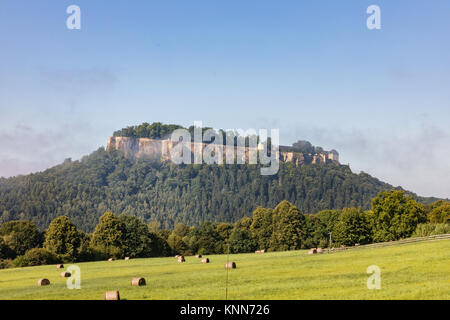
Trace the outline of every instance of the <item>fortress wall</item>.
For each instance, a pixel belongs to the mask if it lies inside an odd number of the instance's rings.
[[[305,160],[304,157],[302,153],[286,152],[280,152],[280,161],[285,162],[291,162],[295,164],[296,166],[304,164]]]
[[[178,144],[169,140],[160,140],[145,138],[115,137],[109,137],[108,140],[107,151],[113,148],[124,152],[125,156],[136,157],[155,157],[160,159],[163,161],[170,161],[173,148]],[[303,153],[291,152],[280,152],[278,153],[280,161],[293,163],[297,166],[302,165],[306,162]],[[249,158],[251,153],[258,155],[258,148],[236,147],[234,150],[234,156],[239,157],[243,163],[249,163]],[[323,154],[316,154],[313,159],[313,163],[326,163],[327,160],[338,164],[338,155],[334,154],[331,156]],[[205,143],[201,143],[191,142],[191,153],[198,149],[202,151],[209,145]],[[222,153],[224,157],[226,156],[225,152],[230,150],[224,146]]]

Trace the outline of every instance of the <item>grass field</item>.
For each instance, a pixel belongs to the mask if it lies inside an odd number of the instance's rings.
[[[450,299],[450,240],[403,245],[383,248],[353,250],[329,254],[309,256],[306,251],[296,251],[275,253],[230,255],[230,261],[236,261],[237,269],[229,270],[229,299],[359,299]],[[186,257],[186,263],[178,263],[175,258],[163,258],[137,259],[126,261],[79,263],[82,281],[80,290],[70,290],[66,288],[66,279],[58,277],[62,270],[57,270],[55,266],[44,266],[27,268],[0,270],[0,299],[83,299],[90,300],[103,299],[104,291],[119,290],[122,299],[155,299],[172,300],[195,299],[206,300],[225,299],[225,289],[226,273],[224,266],[227,257],[223,255],[212,255],[210,264],[201,264],[200,260],[193,257]],[[378,265],[381,270],[381,290],[368,290],[366,284],[368,277],[366,270],[369,265]],[[147,287],[131,287],[130,282],[132,277],[144,277],[147,281]],[[45,287],[37,287],[37,281],[41,278],[48,278],[52,285]]]

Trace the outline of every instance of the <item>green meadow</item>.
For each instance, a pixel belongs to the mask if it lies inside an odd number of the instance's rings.
[[[228,299],[260,299],[264,300],[291,299],[295,300],[302,299],[450,299],[450,241],[443,241],[416,243],[383,248],[349,250],[331,254],[309,255],[304,251],[279,252],[260,254],[242,254],[230,255],[230,261],[235,261],[238,268],[228,271]],[[227,255],[210,255],[210,264],[202,264],[200,260],[193,257],[186,257],[186,263],[178,263],[175,258],[157,258],[81,263],[75,264],[81,268],[81,290],[69,290],[66,286],[67,279],[61,278],[60,273],[66,269],[56,269],[55,265],[13,269],[0,270],[0,299],[69,299],[102,300],[106,291],[119,290],[122,299],[134,300],[139,299],[175,300],[192,299],[206,300],[225,299],[226,278],[227,274],[224,265],[227,259]],[[370,275],[366,273],[367,267],[376,264],[381,270],[381,290],[368,290],[366,283]],[[133,288],[130,284],[132,277],[145,277],[148,286]],[[47,278],[52,282],[50,286],[38,287],[37,283],[40,278]]]

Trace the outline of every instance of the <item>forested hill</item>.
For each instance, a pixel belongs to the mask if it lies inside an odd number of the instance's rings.
[[[78,161],[66,161],[62,164],[40,173],[0,180],[0,223],[12,220],[24,219],[33,221],[43,230],[57,216],[66,215],[80,228],[90,233],[104,212],[109,211],[119,214],[124,213],[141,217],[146,221],[159,220],[163,227],[170,228],[177,222],[194,225],[207,220],[214,221],[233,222],[246,215],[250,216],[257,206],[274,207],[283,200],[289,200],[305,213],[313,213],[325,209],[336,209],[346,207],[356,207],[369,208],[371,199],[379,192],[393,188],[388,184],[384,183],[366,174],[353,174],[348,166],[334,165],[307,165],[296,167],[290,163],[280,163],[280,172],[273,176],[262,176],[257,165],[227,165],[223,166],[201,165],[175,165],[169,162],[127,159],[118,151],[107,152],[102,148]]]

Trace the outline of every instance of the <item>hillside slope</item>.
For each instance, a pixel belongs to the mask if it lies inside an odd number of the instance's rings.
[[[297,206],[305,213],[313,213],[323,209],[337,209],[350,206],[355,207],[369,208],[371,199],[380,191],[393,188],[388,184],[384,183],[366,174],[354,174],[347,166],[331,165],[307,165],[296,167],[290,163],[281,163],[279,174],[272,176],[261,176],[257,165],[232,165],[222,166],[200,165],[184,165],[178,166],[168,162],[144,160],[134,160],[126,158],[118,151],[107,152],[101,148],[79,161],[69,161],[40,173],[0,180],[0,222],[21,219],[33,220],[42,230],[57,216],[66,215],[81,229],[91,232],[98,221],[99,216],[107,211],[135,215],[147,221],[159,220],[163,227],[170,228],[176,223],[197,224],[206,220],[213,221],[233,222],[246,215],[251,215],[256,206],[273,207],[283,200],[289,200]]]

